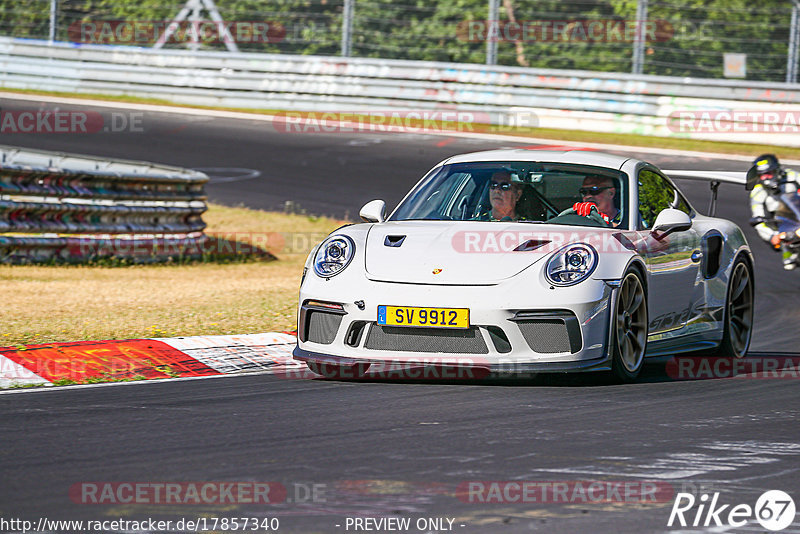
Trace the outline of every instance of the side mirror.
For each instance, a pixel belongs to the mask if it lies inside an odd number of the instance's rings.
[[[691,217],[683,211],[671,208],[666,208],[659,213],[652,228],[652,232],[657,232],[661,233],[658,239],[676,231],[684,231],[690,229],[692,225]]]
[[[379,223],[385,221],[385,202],[382,200],[373,200],[364,205],[359,212],[360,217],[366,222]]]

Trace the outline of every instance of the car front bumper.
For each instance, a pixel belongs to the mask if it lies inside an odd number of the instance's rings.
[[[312,276],[301,287],[298,315],[298,344],[293,354],[295,359],[312,364],[346,368],[358,366],[362,370],[386,369],[388,365],[407,367],[435,365],[486,370],[497,375],[512,375],[524,373],[594,371],[611,369],[609,352],[613,303],[616,296],[617,281],[590,279],[574,286],[555,288],[546,283],[530,284],[513,278],[498,284],[477,286],[400,284],[363,279],[357,285],[332,283]],[[414,327],[382,327],[376,324],[378,305],[442,308],[468,308],[470,312],[470,332]]]

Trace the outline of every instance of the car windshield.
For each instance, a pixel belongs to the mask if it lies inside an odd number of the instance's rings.
[[[628,192],[626,174],[612,169],[585,165],[561,163],[500,161],[450,164],[433,170],[404,200],[390,217],[392,221],[415,220],[499,221],[543,222],[583,226],[607,226],[597,217],[579,217],[572,212],[565,214],[576,202],[594,201],[618,225],[626,221],[625,207]]]

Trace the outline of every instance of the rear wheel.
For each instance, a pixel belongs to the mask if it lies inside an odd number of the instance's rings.
[[[625,275],[620,286],[615,306],[612,339],[612,370],[619,379],[628,382],[635,380],[640,373],[643,365],[647,339],[648,327],[647,304],[644,286],[637,272],[630,271]]]
[[[720,357],[733,355],[737,358],[743,358],[748,350],[752,334],[754,301],[753,280],[752,271],[746,261],[740,258],[735,262],[730,275],[724,312],[724,325],[723,338],[717,353]]]

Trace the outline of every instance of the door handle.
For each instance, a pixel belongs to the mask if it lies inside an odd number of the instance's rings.
[[[691,260],[695,263],[699,262],[703,259],[703,254],[700,250],[696,250],[692,252],[691,256]]]

